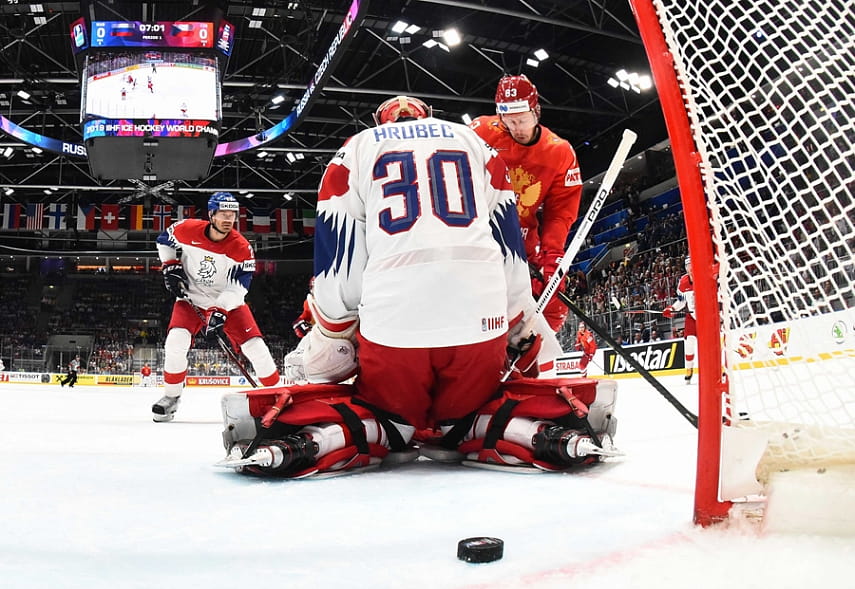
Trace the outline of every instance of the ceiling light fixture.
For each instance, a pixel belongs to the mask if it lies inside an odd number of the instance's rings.
[[[452,28],[444,31],[443,38],[448,46],[451,47],[455,46],[461,43],[462,39],[460,33],[456,29]]]
[[[653,85],[651,77],[646,74],[639,74],[635,72],[629,72],[625,69],[621,69],[616,72],[614,77],[610,77],[607,81],[608,85],[614,88],[621,88],[626,91],[631,91],[639,94],[643,91],[649,90]]]

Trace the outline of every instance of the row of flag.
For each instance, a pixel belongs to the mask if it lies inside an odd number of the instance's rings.
[[[3,217],[0,230],[53,230],[72,229],[76,226],[78,231],[145,230],[163,231],[174,222],[188,218],[196,218],[196,208],[191,205],[153,205],[150,216],[145,214],[143,205],[102,204],[98,205],[77,205],[75,219],[69,219],[72,214],[67,204],[54,203],[50,204],[38,203],[23,204],[7,203],[2,206]],[[249,209],[241,206],[238,222],[239,232],[274,233],[286,235],[313,235],[315,226],[315,209]]]

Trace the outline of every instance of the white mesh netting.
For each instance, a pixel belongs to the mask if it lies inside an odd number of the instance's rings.
[[[684,88],[695,141],[701,154],[713,239],[720,264],[719,284],[725,361],[730,387],[728,408],[739,427],[768,427],[771,440],[759,474],[775,469],[855,461],[855,266],[853,260],[855,209],[855,2],[836,0],[708,0],[704,2],[654,0]]]

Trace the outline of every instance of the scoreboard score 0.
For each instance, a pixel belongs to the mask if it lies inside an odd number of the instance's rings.
[[[210,49],[214,47],[214,38],[213,23],[209,22],[175,21],[153,22],[125,21],[93,21],[91,25],[91,48],[130,47],[161,47]]]

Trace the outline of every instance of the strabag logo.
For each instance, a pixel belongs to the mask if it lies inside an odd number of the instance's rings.
[[[649,344],[640,346],[624,347],[624,351],[628,352],[630,356],[644,368],[649,371],[663,370],[683,367],[682,352],[681,353],[682,340],[661,344]],[[621,356],[611,349],[604,350],[607,374],[634,373],[635,369]]]
[[[580,352],[574,352],[567,355],[556,358],[554,367],[556,371],[556,376],[581,375],[580,362],[583,354]]]

